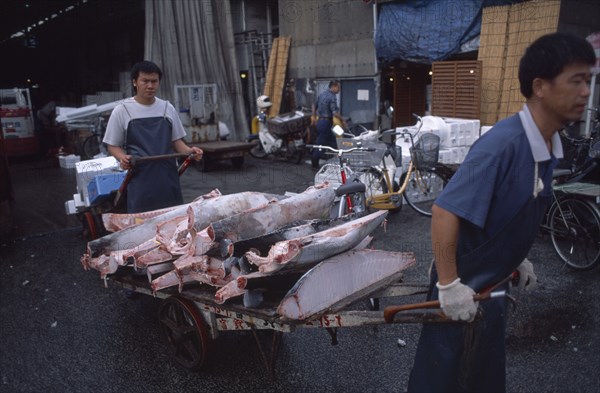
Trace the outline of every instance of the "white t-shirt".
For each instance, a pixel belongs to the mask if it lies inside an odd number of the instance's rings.
[[[173,105],[166,101],[156,97],[154,103],[150,105],[144,105],[139,103],[132,97],[124,100],[114,108],[107,124],[106,131],[103,142],[113,146],[121,146],[125,145],[125,135],[130,120],[135,119],[166,116],[172,122],[172,135],[171,140],[175,141],[186,136],[186,132],[182,124],[178,114]]]

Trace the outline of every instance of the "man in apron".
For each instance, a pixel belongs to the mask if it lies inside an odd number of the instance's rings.
[[[475,293],[506,278],[516,269],[520,272],[519,286],[529,290],[535,282],[532,264],[526,258],[551,197],[552,170],[562,156],[562,146],[557,132],[566,124],[580,119],[585,110],[590,91],[591,69],[595,61],[593,49],[587,41],[574,36],[556,33],[541,37],[528,48],[520,62],[519,73],[520,88],[527,102],[519,113],[499,122],[473,145],[463,164],[436,201],[433,209],[431,237],[435,263],[431,276],[429,299],[439,299],[443,312],[450,318],[464,323],[430,324],[423,327],[408,388],[412,392],[505,391],[505,351],[506,299],[494,299],[478,304],[472,300]]]
[[[109,153],[119,161],[122,168],[136,171],[127,188],[127,212],[133,213],[153,210],[181,204],[183,201],[176,162],[172,159],[153,160],[140,163],[131,168],[130,161],[132,156],[140,157],[170,154],[174,152],[194,155],[195,160],[201,160],[203,152],[200,148],[187,146],[183,139],[186,134],[176,110],[169,102],[156,97],[162,73],[157,65],[148,61],[142,61],[133,66],[131,76],[135,95],[122,101],[113,111],[108,122],[103,142],[107,144]]]

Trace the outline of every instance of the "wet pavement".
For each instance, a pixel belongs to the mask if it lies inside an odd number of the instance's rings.
[[[208,366],[200,372],[189,372],[172,361],[161,338],[157,315],[161,300],[141,295],[129,300],[116,286],[104,287],[96,271],[83,271],[79,259],[86,245],[78,219],[64,214],[64,203],[75,191],[74,171],[57,168],[45,161],[15,163],[10,168],[17,199],[13,205],[14,232],[0,240],[0,391],[5,392],[193,392],[200,391],[223,392],[237,391],[260,392],[400,392],[405,390],[418,337],[419,325],[385,325],[339,329],[338,334],[339,345],[332,346],[329,334],[323,329],[301,329],[284,335],[277,359],[277,381],[269,382],[252,334],[245,332],[224,333],[211,344]],[[514,292],[519,304],[509,320],[507,343],[507,386],[509,392],[600,392],[600,284],[600,268],[585,272],[572,272],[561,265],[547,236],[539,236],[529,256],[535,266],[539,281],[538,287],[531,294]],[[275,193],[303,191],[312,181],[314,173],[307,164],[296,165],[247,158],[243,168],[237,171],[225,161],[218,170],[200,172],[191,167],[182,177],[184,199],[188,201],[215,188],[224,193],[252,190]],[[431,255],[429,241],[429,218],[421,216],[405,206],[400,212],[388,216],[387,232],[377,229],[373,247],[390,250],[415,251],[418,265],[407,270],[404,281],[424,282]],[[403,348],[396,345],[399,338],[407,342]],[[367,307],[367,301],[362,301],[354,307]],[[389,298],[382,306],[395,301]]]

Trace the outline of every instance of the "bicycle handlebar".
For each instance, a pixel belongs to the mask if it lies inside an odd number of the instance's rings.
[[[312,145],[308,144],[305,148],[313,148],[321,150],[325,149],[336,153],[341,154],[347,153],[355,151],[366,151],[373,152],[377,150],[375,148],[367,147],[354,147],[347,149],[335,149],[329,146],[321,145]]]

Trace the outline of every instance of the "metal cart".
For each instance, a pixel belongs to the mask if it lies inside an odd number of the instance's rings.
[[[251,330],[271,382],[275,379],[276,357],[283,333],[290,333],[302,328],[323,328],[331,335],[332,345],[337,344],[337,328],[354,327],[382,324],[386,323],[383,311],[355,309],[360,300],[373,295],[379,298],[397,296],[408,296],[426,293],[427,284],[401,282],[402,271],[392,276],[378,287],[369,289],[368,293],[362,293],[359,298],[355,297],[344,299],[328,310],[307,320],[299,321],[286,320],[275,312],[281,299],[273,298],[265,298],[265,304],[259,308],[246,308],[239,299],[231,299],[224,304],[217,304],[214,299],[215,289],[204,285],[186,286],[181,293],[173,288],[153,293],[145,276],[129,274],[116,274],[110,279],[123,288],[138,293],[157,297],[163,300],[159,310],[159,321],[168,346],[169,352],[180,365],[193,371],[202,368],[210,354],[211,339],[216,339],[221,332]],[[404,313],[394,319],[394,323],[417,323],[442,321],[438,311],[426,310],[415,313]],[[270,345],[265,345],[257,332],[261,330],[271,330],[273,333]]]

